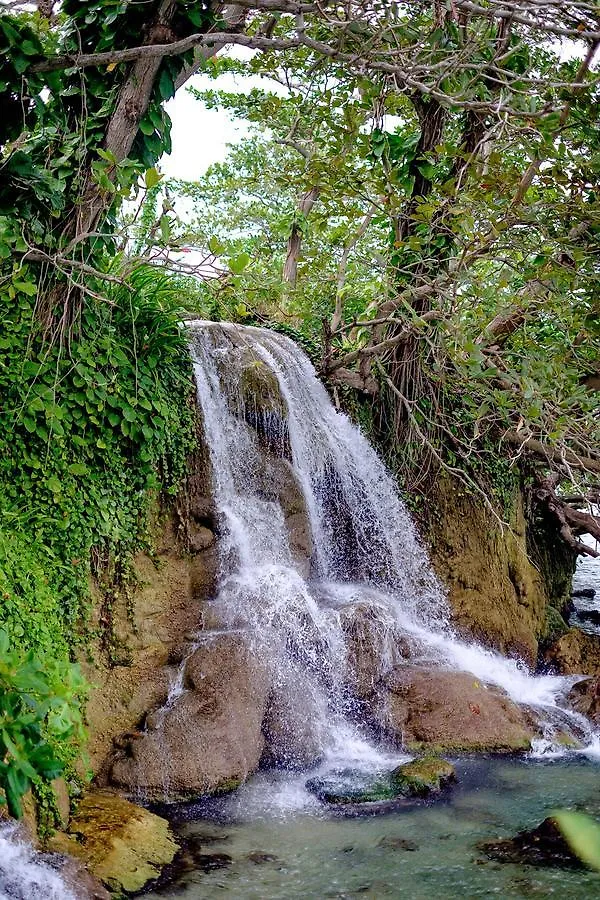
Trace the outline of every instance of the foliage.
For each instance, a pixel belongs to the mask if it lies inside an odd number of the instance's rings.
[[[203,314],[236,320],[285,322],[321,344],[321,372],[335,385],[347,378],[375,397],[376,414],[372,417],[408,484],[416,486],[423,471],[443,464],[465,479],[470,488],[495,486],[504,500],[503,483],[534,440],[548,449],[543,459],[552,468],[562,456],[598,460],[597,396],[586,387],[586,377],[595,371],[600,350],[596,290],[597,277],[599,132],[596,123],[597,87],[569,92],[568,82],[577,80],[577,63],[533,41],[524,28],[479,30],[477,20],[460,30],[449,12],[441,22],[406,12],[410,30],[378,35],[380,53],[400,54],[403,41],[426,60],[451,68],[451,54],[469,48],[467,70],[444,81],[445,101],[399,89],[398,81],[323,61],[319,51],[303,46],[282,56],[276,52],[256,54],[248,64],[225,58],[210,67],[211,78],[232,72],[242,77],[239,91],[193,90],[198,99],[251,122],[254,130],[195,184],[171,182],[166,188],[171,210],[185,209],[185,222],[172,215],[175,244],[194,247],[215,269],[203,285]],[[509,112],[499,118],[492,107],[497,87],[486,71],[502,48],[509,48],[501,98]],[[293,229],[301,234],[297,283],[290,286],[282,275]],[[306,216],[300,212],[305,192],[318,189],[318,198]],[[293,23],[280,21],[278,36],[293,35]],[[229,265],[242,254],[246,261],[240,273]],[[571,479],[574,469],[561,468],[561,476]],[[250,91],[242,78],[254,76]]]
[[[600,871],[600,824],[597,820],[586,814],[578,811],[564,809],[552,812],[552,816],[570,847],[579,859],[591,868]]]
[[[113,577],[127,570],[129,555],[144,542],[147,516],[152,499],[159,491],[174,490],[184,472],[186,456],[192,441],[191,370],[185,337],[180,327],[179,290],[167,273],[141,266],[128,275],[114,262],[106,299],[86,306],[77,338],[68,348],[45,343],[35,325],[33,292],[27,290],[27,275],[22,271],[0,289],[4,330],[0,368],[0,507],[4,524],[0,534],[0,624],[12,646],[22,646],[36,655],[27,664],[34,668],[44,666],[51,687],[76,717],[80,694],[69,688],[68,659],[89,632],[87,620],[90,571],[109,567]],[[51,733],[58,759],[68,763],[72,754],[72,734],[54,729]],[[20,699],[13,697],[15,722],[19,723]],[[61,694],[61,677],[68,693]]]
[[[64,767],[65,745],[77,745],[82,736],[82,726],[78,706],[83,686],[83,681],[77,667],[45,655],[37,656],[31,651],[27,653],[10,649],[8,634],[0,628],[0,789],[5,795],[0,795],[0,802],[7,802],[10,814],[22,816],[21,799],[30,787],[41,779],[52,780],[62,772]]]

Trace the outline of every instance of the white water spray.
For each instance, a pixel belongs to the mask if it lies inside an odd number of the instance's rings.
[[[334,408],[306,355],[289,338],[265,329],[199,322],[190,325],[192,352],[206,440],[210,453],[215,501],[222,539],[222,573],[215,607],[224,626],[242,628],[254,649],[269,663],[275,680],[284,685],[301,678],[309,709],[321,732],[322,756],[328,766],[351,762],[367,767],[384,759],[354,723],[347,695],[348,655],[347,625],[354,615],[362,617],[376,640],[381,673],[398,663],[399,636],[409,637],[417,647],[417,660],[452,670],[471,672],[482,682],[502,687],[512,699],[535,709],[548,734],[548,745],[554,752],[553,732],[570,725],[587,743],[593,739],[589,722],[563,706],[565,695],[577,679],[532,675],[524,665],[457,637],[450,626],[447,601],[392,477],[359,429]],[[299,563],[291,545],[282,500],[272,482],[273,474],[265,465],[265,441],[284,466],[290,465],[310,522],[313,550],[309,572]],[[266,396],[257,401],[247,383],[254,373]]]
[[[14,825],[5,825],[0,828],[0,900],[76,900],[75,895],[68,889],[57,871],[34,850],[33,846],[19,835],[18,827]]]

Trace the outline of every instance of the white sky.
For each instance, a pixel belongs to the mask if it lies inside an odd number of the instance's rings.
[[[204,74],[196,76],[177,92],[174,98],[166,104],[166,109],[172,120],[172,154],[163,156],[159,165],[160,171],[167,176],[193,181],[198,179],[212,163],[223,160],[227,153],[227,144],[237,142],[249,133],[249,126],[239,119],[235,119],[225,110],[208,110],[185,89],[190,85],[199,90],[215,89],[248,93],[255,87],[267,88],[274,92],[285,93],[284,89],[274,81],[257,77],[242,78],[226,74],[214,79]],[[254,55],[254,51],[239,47],[228,49],[228,55],[237,59],[247,60]]]
[[[223,110],[209,110],[198,100],[193,97],[184,86],[166,105],[166,109],[172,120],[172,154],[163,156],[159,165],[160,171],[167,176],[193,181],[197,180],[211,164],[226,158],[226,144],[236,142],[247,134],[249,128],[239,120],[235,121]],[[234,80],[231,76],[223,76],[216,81],[205,76],[197,76],[189,81],[197,89],[219,88],[231,91],[235,86],[240,87],[239,79]]]

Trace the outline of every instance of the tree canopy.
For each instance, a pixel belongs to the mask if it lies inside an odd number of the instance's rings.
[[[87,303],[103,296],[112,278],[111,259],[121,245],[130,269],[143,256],[173,265],[173,250],[193,243],[203,252],[202,277],[189,292],[212,315],[279,323],[302,331],[314,343],[319,370],[333,388],[350,388],[373,400],[379,433],[409,476],[436,464],[457,472],[476,490],[476,470],[498,455],[513,462],[535,456],[557,482],[579,478],[586,492],[600,472],[598,401],[598,82],[594,61],[600,34],[597,7],[592,3],[445,0],[314,2],[255,0],[227,3],[163,0],[141,4],[119,0],[33,4],[11,0],[2,4],[2,168],[0,242],[4,288],[16,300],[22,291],[36,296],[36,320],[46,338],[68,342]],[[201,100],[254,122],[253,134],[196,185],[161,184],[156,162],[170,147],[170,123],[163,104],[199,70],[264,76],[266,88],[244,93],[205,92]],[[126,243],[120,238],[119,206],[133,191],[145,199]],[[567,541],[580,550],[572,509],[556,506]],[[255,51],[249,62],[214,57],[235,43]],[[184,195],[196,210],[193,219],[177,223],[175,195]]]

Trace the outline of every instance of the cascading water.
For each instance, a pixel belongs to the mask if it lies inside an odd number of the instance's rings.
[[[20,837],[17,825],[5,825],[0,828],[0,900],[76,900],[75,896],[67,887],[58,872],[34,850],[31,844]]]
[[[552,747],[552,729],[570,727],[588,743],[592,741],[591,727],[585,719],[562,706],[562,698],[577,679],[531,675],[524,665],[459,639],[450,627],[447,602],[391,476],[358,428],[334,408],[306,355],[288,338],[267,329],[202,322],[190,324],[191,344],[206,440],[210,454],[214,495],[222,547],[221,579],[213,610],[224,628],[241,630],[255,652],[268,664],[277,689],[284,694],[301,692],[306,712],[317,731],[324,765],[382,766],[382,755],[362,733],[347,686],[350,661],[349,628],[358,615],[375,647],[381,673],[399,661],[401,637],[413,643],[411,658],[439,667],[473,673],[480,681],[502,687],[511,698],[536,710],[548,739],[538,749]],[[264,463],[269,453],[291,469],[302,496],[312,538],[310,572],[295,552],[272,471]]]

